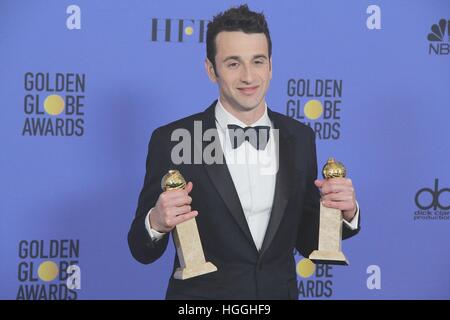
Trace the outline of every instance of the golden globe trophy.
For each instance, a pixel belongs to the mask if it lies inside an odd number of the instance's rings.
[[[180,263],[180,268],[177,269],[174,275],[175,279],[183,280],[201,275],[212,272],[217,271],[217,267],[210,262],[206,262],[195,217],[177,225],[174,230],[174,241],[176,246],[178,258]],[[185,180],[178,170],[171,170],[162,178],[161,185],[163,191],[169,190],[184,189],[186,185],[186,181]]]
[[[321,202],[320,207],[320,216],[319,239],[318,250],[315,250],[310,254],[309,259],[317,263],[348,265],[348,262],[341,249],[343,216],[342,213],[339,209],[324,207]],[[329,158],[322,171],[323,176],[325,179],[329,179],[346,176],[346,170],[343,164],[337,161],[333,158]]]

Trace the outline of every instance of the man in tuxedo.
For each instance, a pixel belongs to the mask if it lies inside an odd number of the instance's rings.
[[[359,213],[351,180],[344,178],[318,181],[315,139],[312,129],[267,107],[265,97],[272,75],[271,42],[266,20],[262,14],[250,11],[247,5],[232,8],[216,16],[208,25],[206,71],[209,77],[219,87],[219,98],[204,111],[161,127],[154,131],[149,143],[144,185],[140,194],[136,213],[128,235],[129,246],[132,254],[139,262],[146,264],[156,261],[165,252],[171,231],[179,224],[195,217],[206,259],[218,267],[218,271],[185,280],[170,279],[166,295],[167,299],[298,299],[294,253],[296,248],[306,258],[318,245],[319,215],[320,200],[326,206],[342,210],[344,218],[343,239],[350,237],[359,232]],[[179,141],[173,139],[172,134],[177,130],[194,135],[194,129],[200,125],[203,131],[214,130],[212,141],[191,142],[192,151],[204,157],[209,144],[216,143],[214,158],[220,161],[180,161],[175,152]],[[188,182],[184,190],[161,191],[161,178],[171,169],[178,169]],[[175,255],[173,271],[181,265]],[[180,156],[183,160],[190,159],[187,152]]]

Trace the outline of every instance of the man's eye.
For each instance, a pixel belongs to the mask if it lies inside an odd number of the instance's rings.
[[[231,68],[237,67],[238,63],[232,63],[227,66],[229,67],[233,67]]]
[[[255,63],[258,64],[262,64],[265,63],[261,60],[256,60]]]

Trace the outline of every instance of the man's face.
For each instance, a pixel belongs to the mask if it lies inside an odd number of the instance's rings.
[[[217,75],[215,74],[211,64],[208,59],[205,64],[209,76],[211,80],[218,83],[221,99],[225,107],[230,107],[239,112],[248,111],[264,107],[264,98],[272,76],[272,68],[271,61],[268,54],[268,41],[263,33],[248,34],[238,31],[236,32],[220,32],[215,39],[216,49],[216,55],[215,59],[216,65]]]

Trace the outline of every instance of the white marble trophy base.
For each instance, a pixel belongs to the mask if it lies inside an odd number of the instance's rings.
[[[174,239],[180,264],[180,268],[177,268],[174,274],[175,279],[183,280],[198,276],[212,272],[217,271],[217,267],[210,262],[206,262],[195,218],[193,218],[176,226],[174,233]]]
[[[319,243],[318,250],[315,250],[310,254],[309,259],[318,263],[329,264],[348,265],[348,262],[341,249],[343,216],[340,210],[326,207],[321,204],[320,209]]]

